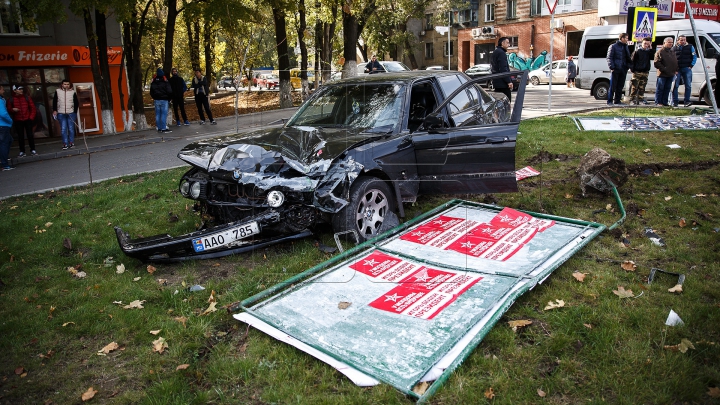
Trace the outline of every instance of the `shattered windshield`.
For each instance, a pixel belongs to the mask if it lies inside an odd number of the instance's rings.
[[[287,124],[289,126],[336,127],[344,127],[359,128],[367,132],[390,133],[398,130],[401,120],[401,113],[405,92],[405,85],[387,83],[347,83],[321,88],[320,93],[303,105]]]

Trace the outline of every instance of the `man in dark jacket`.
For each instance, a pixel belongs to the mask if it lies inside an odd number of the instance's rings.
[[[607,102],[608,105],[622,105],[621,100],[623,90],[627,74],[630,64],[630,54],[627,43],[628,41],[628,33],[621,33],[617,42],[609,46],[607,53],[607,62],[611,72],[611,79]]]
[[[384,72],[384,70],[380,64],[377,60],[377,56],[372,54],[371,61],[367,63],[364,71],[367,73],[372,74]]]
[[[657,81],[655,97],[656,106],[669,106],[669,97],[672,86],[673,79],[678,72],[678,66],[676,54],[672,49],[673,45],[673,37],[668,37],[664,39],[663,46],[655,55],[654,62],[654,66],[657,70]]]
[[[185,110],[184,94],[188,89],[186,83],[183,78],[179,76],[177,68],[171,68],[171,76],[169,80],[172,90],[172,101],[175,120],[178,127],[184,122],[184,125],[190,125]],[[180,116],[178,112],[179,108],[183,121],[180,120]]]
[[[678,72],[675,77],[674,85],[672,94],[673,106],[678,106],[679,100],[678,90],[681,84],[681,82],[684,83],[684,106],[689,107],[693,105],[690,101],[691,94],[692,70],[697,60],[696,52],[693,46],[687,43],[686,36],[679,34],[676,45],[672,48],[676,56],[678,64]]]
[[[651,66],[651,62],[654,58],[654,51],[652,48],[652,41],[650,37],[647,37],[643,39],[641,47],[634,52],[631,57],[631,65],[630,69],[632,73],[630,96],[631,103],[637,105],[641,103],[644,104],[649,104],[644,98],[644,94],[648,79],[649,71]]]
[[[509,38],[505,37],[501,37],[498,41],[498,45],[491,56],[491,74],[508,72],[510,71],[507,56],[507,50],[510,44]],[[508,76],[500,79],[493,79],[493,84],[495,91],[505,94],[509,101],[511,101],[511,92],[513,88],[513,84],[511,78]]]
[[[195,100],[200,118],[200,123],[201,125],[205,123],[205,116],[202,109],[204,108],[212,125],[216,125],[216,123],[213,119],[209,103],[209,86],[206,77],[202,75],[202,72],[198,67],[195,71],[195,77],[193,78],[191,86],[195,95]]]
[[[170,84],[165,77],[164,71],[160,68],[158,68],[157,73],[150,87],[150,96],[154,99],[155,111],[156,125],[158,132],[168,133],[169,132],[173,132],[167,128],[167,118],[169,107],[169,102],[172,98],[172,89]]]
[[[566,80],[567,84],[567,87],[571,88],[575,88],[575,79],[577,75],[577,67],[574,62],[572,56],[568,56],[567,63],[567,76]]]

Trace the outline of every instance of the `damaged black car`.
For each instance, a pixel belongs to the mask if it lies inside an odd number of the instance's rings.
[[[527,76],[523,76],[513,109],[503,94],[489,93],[478,83],[461,72],[430,72],[425,71],[371,75],[334,82],[321,87],[282,127],[274,127],[243,134],[234,134],[196,142],[180,150],[178,157],[192,166],[179,182],[179,193],[191,200],[207,221],[200,230],[177,237],[165,235],[133,239],[119,227],[115,229],[123,253],[147,261],[170,261],[216,257],[257,248],[268,244],[307,236],[320,224],[330,224],[335,233],[348,234],[361,243],[398,224],[398,217],[404,217],[403,204],[415,201],[419,194],[462,194],[512,192],[517,191],[515,176],[515,147]]]

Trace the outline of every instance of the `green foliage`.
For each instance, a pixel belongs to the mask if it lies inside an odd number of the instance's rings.
[[[2,324],[0,339],[0,394],[6,403],[75,403],[90,386],[99,391],[93,401],[103,403],[180,404],[235,403],[408,404],[413,402],[388,385],[360,389],[332,368],[303,353],[233,319],[222,307],[249,297],[329,258],[308,239],[221,259],[157,265],[152,275],[145,264],[124,256],[117,245],[112,226],[121,226],[135,237],[166,233],[177,235],[193,230],[201,221],[175,189],[183,168],[110,180],[90,186],[0,200],[0,317]],[[575,169],[582,155],[597,145],[634,168],[653,167],[658,175],[633,175],[619,190],[628,218],[616,231],[604,233],[556,270],[546,281],[518,299],[430,402],[440,404],[517,403],[713,403],[707,388],[720,386],[720,282],[717,252],[719,179],[717,134],[712,131],[642,132],[579,132],[569,117],[549,117],[521,123],[515,167],[531,165],[543,174],[520,182],[520,193],[500,195],[463,195],[465,199],[611,224],[620,218],[614,197],[591,192],[582,197]],[[687,275],[682,294],[668,293],[678,278],[662,274],[649,286],[645,280],[652,266]],[[404,208],[409,219],[448,200],[449,196],[427,196]],[[668,247],[654,246],[642,233],[649,226],[664,238]],[[668,327],[663,324],[671,308],[685,320],[685,327]],[[686,338],[696,347],[683,353],[666,349]],[[162,354],[153,351],[151,342],[165,337],[169,348]],[[506,321],[528,319],[534,323],[512,332]],[[95,354],[113,340],[122,347],[103,357]],[[635,298],[619,299],[612,291],[622,286],[633,291]],[[219,311],[202,316],[213,290]],[[619,268],[623,260],[633,260],[639,267],[632,273]],[[564,300],[566,307],[543,311],[547,301]],[[334,245],[329,229],[316,235],[325,245]],[[133,300],[144,300],[144,309],[123,309]],[[71,266],[88,274],[76,279],[67,269]],[[572,277],[572,272],[587,273],[583,283]],[[483,395],[491,386],[496,396],[491,402]],[[207,288],[199,292],[187,291],[195,283]],[[115,265],[124,263],[126,271],[118,275]],[[680,150],[666,148],[670,142],[683,146]],[[62,245],[65,237],[72,243],[70,250]],[[630,240],[630,247],[620,246],[623,239]],[[672,165],[695,162],[680,169]],[[106,267],[109,255],[115,261]],[[548,396],[538,397],[538,388]]]

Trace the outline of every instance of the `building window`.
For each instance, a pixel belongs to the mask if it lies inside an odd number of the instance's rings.
[[[432,19],[433,15],[431,14],[425,14],[425,30],[428,31],[432,30],[434,29]]]
[[[535,16],[540,15],[542,10],[543,4],[543,0],[531,0],[530,5],[530,16]],[[561,1],[563,0],[559,0],[557,1]]]
[[[517,18],[516,12],[517,4],[517,0],[507,0],[506,15],[506,19],[513,19]]]
[[[572,4],[572,0],[557,0],[557,5],[561,6],[566,5],[570,5]]]
[[[514,36],[512,37],[508,37],[510,41],[509,49],[510,48],[518,48],[518,36]]]
[[[425,43],[425,59],[432,59],[434,58],[433,51],[433,43]]]
[[[467,10],[462,10],[458,12],[458,23],[463,24],[473,22],[477,22],[477,10],[475,9],[465,9]]]
[[[485,14],[484,21],[486,22],[490,22],[495,20],[495,4],[486,4],[485,7]]]
[[[451,40],[449,43],[449,55],[448,54],[448,42],[444,42],[443,44],[444,48],[444,56],[449,56],[453,56],[453,43]]]
[[[0,34],[13,34],[36,35],[40,34],[37,30],[33,31],[26,30],[23,26],[22,20],[16,22],[14,16],[19,15],[18,10],[19,5],[17,3],[6,0],[1,2],[0,3]]]

